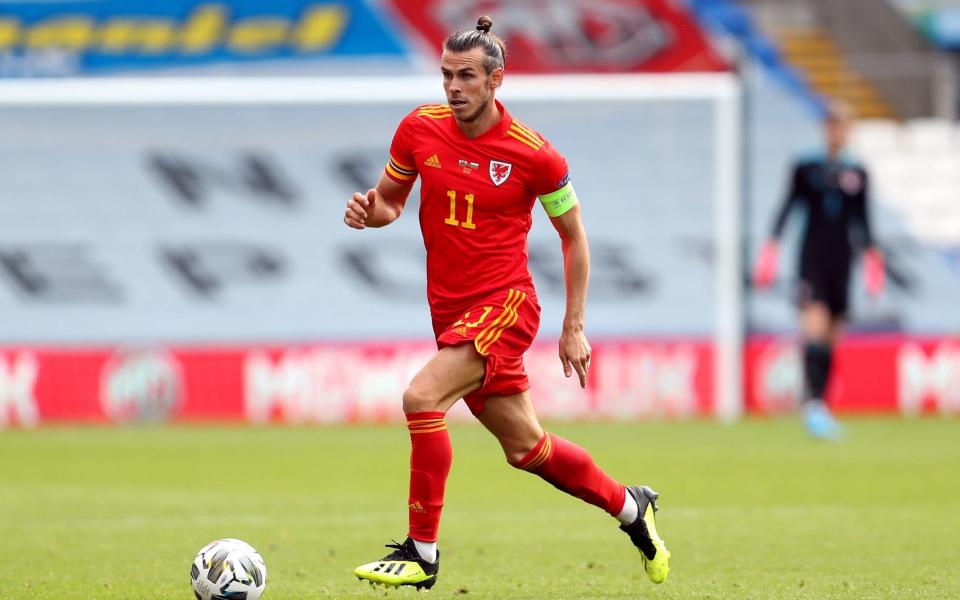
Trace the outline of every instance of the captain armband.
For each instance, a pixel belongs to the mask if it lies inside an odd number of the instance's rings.
[[[559,189],[551,193],[539,196],[539,199],[543,206],[547,214],[551,217],[557,217],[562,215],[578,204],[578,198],[571,182],[568,182]]]

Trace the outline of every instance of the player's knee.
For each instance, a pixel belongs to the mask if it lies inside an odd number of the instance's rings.
[[[523,468],[525,465],[530,454],[537,445],[538,440],[533,439],[531,440],[515,440],[508,443],[502,443],[502,447],[507,461],[510,465],[516,468]]]
[[[410,385],[404,392],[402,397],[403,401],[403,409],[405,414],[436,411],[439,407],[439,403],[437,399],[427,392],[428,391],[418,386]]]
[[[523,467],[524,459],[527,455],[529,451],[528,452],[516,451],[511,451],[504,448],[505,457],[508,463],[512,466],[519,469]]]

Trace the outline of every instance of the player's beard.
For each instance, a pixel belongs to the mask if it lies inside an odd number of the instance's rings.
[[[462,122],[469,123],[476,121],[485,111],[488,107],[491,95],[489,89],[487,89],[484,97],[480,105],[476,111],[472,114],[466,117],[457,119]]]

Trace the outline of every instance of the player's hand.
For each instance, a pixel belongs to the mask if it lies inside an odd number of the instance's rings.
[[[376,190],[372,188],[364,194],[359,192],[354,193],[352,198],[348,201],[345,212],[344,219],[344,223],[348,226],[357,229],[365,229],[368,217],[372,215],[375,207],[376,199]]]
[[[569,378],[574,371],[577,373],[581,387],[585,389],[590,363],[592,350],[582,330],[569,330],[565,328],[560,338],[559,347],[559,355],[563,368],[565,376]]]
[[[864,267],[865,280],[868,293],[873,296],[879,295],[884,289],[886,280],[884,260],[882,255],[876,248],[872,248],[866,251],[864,258],[865,262]]]
[[[775,278],[779,259],[779,245],[777,241],[773,240],[769,240],[764,244],[757,261],[754,273],[754,282],[757,287],[762,289],[770,286]]]

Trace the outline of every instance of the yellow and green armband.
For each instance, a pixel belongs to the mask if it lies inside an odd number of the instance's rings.
[[[547,214],[551,217],[556,217],[560,216],[568,211],[579,203],[571,181],[567,183],[557,190],[548,194],[540,195],[539,198]]]

